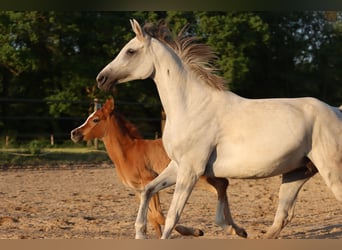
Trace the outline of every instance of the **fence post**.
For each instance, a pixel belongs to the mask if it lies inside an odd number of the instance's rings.
[[[54,144],[54,136],[52,133],[50,136],[50,145],[53,146]]]
[[[94,98],[94,111],[95,111],[99,110],[101,105],[100,104],[98,98]],[[94,146],[97,151],[98,149],[98,140],[96,137],[94,140]]]

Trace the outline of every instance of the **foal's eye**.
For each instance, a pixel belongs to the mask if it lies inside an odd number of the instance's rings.
[[[100,119],[99,118],[95,118],[94,117],[93,122],[96,123],[100,122]]]
[[[136,50],[130,48],[130,50],[129,48],[126,52],[127,55],[132,56],[134,53],[135,55]]]

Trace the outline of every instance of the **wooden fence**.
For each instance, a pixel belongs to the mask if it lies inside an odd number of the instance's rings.
[[[51,133],[17,133],[13,136],[11,133],[7,133],[5,128],[2,132],[0,129],[0,139],[6,146],[10,146],[11,142],[13,138],[22,138],[19,140],[26,141],[44,138],[44,140],[49,140],[51,145],[55,145],[57,141],[64,141],[70,139],[70,131],[66,130],[64,133],[51,131]],[[60,121],[73,121],[73,123],[82,124],[87,116],[87,113],[83,116],[75,117],[66,117],[40,116],[30,115],[24,116],[8,115],[4,115],[0,113],[0,123],[3,122],[16,120],[19,121],[47,121],[51,120]],[[48,101],[44,100],[30,99],[0,98],[0,105],[5,102],[12,103],[26,103],[29,105],[34,105],[36,104],[41,105],[48,102],[71,102],[68,100],[52,100]],[[138,119],[127,117],[123,114],[125,117],[135,124],[138,122],[160,122],[160,131],[162,131],[165,123],[165,113],[163,112],[157,117],[140,118]],[[96,98],[93,100],[87,100],[71,101],[76,104],[90,106],[91,102],[95,111],[100,108],[103,101]],[[141,131],[143,136],[148,138],[152,138],[160,136],[156,131]],[[127,102],[121,102],[121,105],[129,106],[132,105],[140,105],[139,103]],[[98,141],[96,139],[92,144],[98,149]],[[120,101],[116,101],[116,103],[120,103]]]

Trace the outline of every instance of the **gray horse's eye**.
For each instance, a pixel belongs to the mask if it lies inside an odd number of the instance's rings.
[[[134,53],[135,55],[136,50],[130,48],[130,50],[129,48],[126,52],[127,55],[132,56]]]

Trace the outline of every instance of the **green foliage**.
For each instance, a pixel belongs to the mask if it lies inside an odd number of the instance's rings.
[[[248,54],[266,44],[269,40],[268,25],[259,17],[257,13],[234,12],[224,13],[207,13],[198,13],[199,21],[198,20],[199,32],[199,36],[205,38],[206,42],[214,48],[219,57],[218,64],[223,73],[223,76],[229,81],[230,87],[233,90],[237,89],[247,74],[250,70],[252,62]]]
[[[39,155],[41,153],[42,149],[45,145],[45,143],[43,141],[39,140],[32,140],[29,144],[29,150],[32,155]]]

